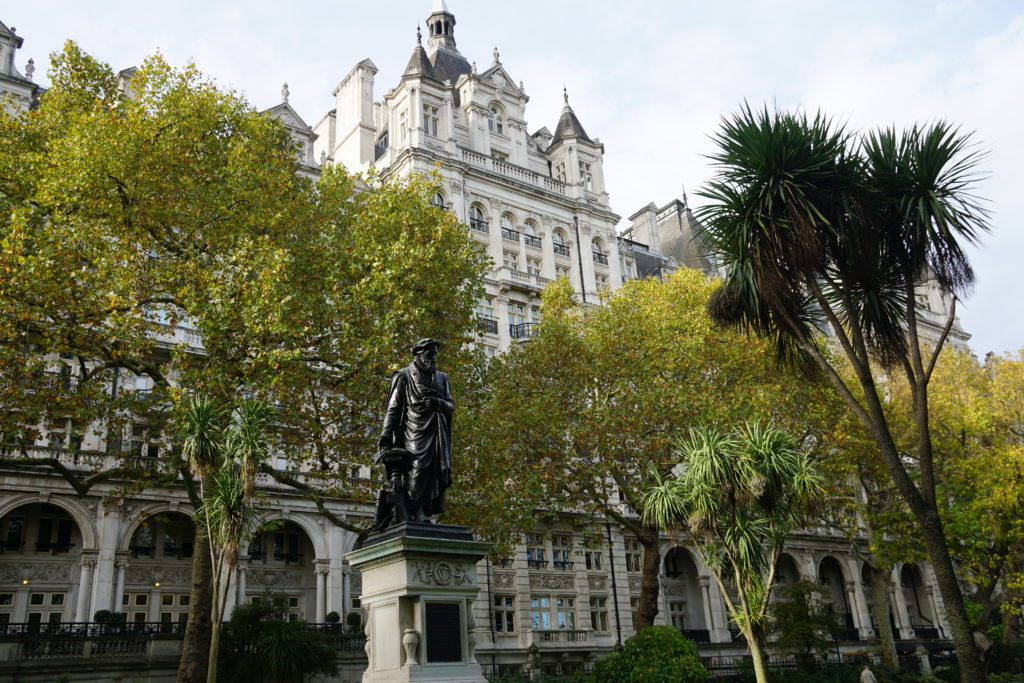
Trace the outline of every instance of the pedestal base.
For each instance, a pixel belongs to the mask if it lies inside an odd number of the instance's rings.
[[[364,547],[347,555],[350,565],[362,573],[361,604],[367,614],[366,626],[368,666],[362,680],[366,683],[429,681],[484,683],[485,679],[474,655],[476,643],[472,607],[478,591],[476,564],[488,551],[490,545],[474,541],[465,527],[415,523],[410,522],[392,527],[367,537]]]

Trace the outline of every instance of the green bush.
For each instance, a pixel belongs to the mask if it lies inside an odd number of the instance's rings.
[[[338,612],[334,611],[329,611],[325,616],[325,620],[327,623],[336,624],[340,622],[340,616]]]
[[[613,653],[596,664],[593,679],[602,683],[662,683],[667,680],[676,683],[702,683],[708,679],[708,672],[701,663],[696,645],[671,626],[652,626],[627,640],[621,652]]]
[[[304,680],[307,675],[317,673],[332,675],[337,672],[337,656],[329,636],[321,632],[307,630],[305,621],[284,621],[287,608],[285,596],[269,595],[252,603],[236,606],[224,631],[218,663],[218,679],[227,683],[279,683]]]

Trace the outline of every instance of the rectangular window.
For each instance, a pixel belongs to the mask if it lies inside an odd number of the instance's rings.
[[[527,563],[528,567],[537,569],[546,567],[547,563],[546,558],[546,549],[543,537],[538,534],[526,534],[527,556]]]
[[[541,259],[531,258],[526,258],[527,264],[527,272],[534,275],[539,276],[541,275]]]
[[[638,629],[639,598],[640,597],[630,597],[630,603],[631,619],[634,630]]]
[[[561,629],[576,630],[576,625],[575,602],[573,597],[555,597],[557,628]]]
[[[686,629],[685,621],[686,605],[685,601],[671,601],[669,604],[669,610],[671,625],[675,628],[681,631]]]
[[[640,546],[638,541],[634,539],[627,539],[624,541],[625,551],[625,561],[627,572],[639,572],[642,570]]]
[[[572,544],[571,537],[563,535],[556,535],[552,537],[552,561],[554,569],[571,570],[573,565],[571,558]]]
[[[494,623],[496,632],[510,633],[515,631],[515,607],[514,609],[515,600],[514,596],[508,595],[496,595],[494,598]]]
[[[41,606],[45,604],[45,594],[41,593],[31,593],[29,603],[32,606]]]
[[[428,104],[423,104],[423,127],[426,134],[434,137],[438,137],[438,108]]]
[[[609,285],[607,276],[602,274],[595,274],[595,283],[598,290],[602,290],[607,289]]]
[[[503,254],[503,262],[505,266],[513,270],[519,270],[518,254],[514,252],[504,251]]]
[[[608,632],[608,623],[607,598],[601,597],[592,597],[589,602],[590,610],[591,626],[595,632]]]
[[[551,630],[550,597],[546,596],[531,596],[531,625],[533,630]]]
[[[402,111],[399,115],[399,121],[400,141],[404,143],[406,141],[407,133],[407,121],[406,112]]]
[[[555,178],[562,182],[566,182],[566,175],[565,166],[564,162],[556,165],[555,170]]]
[[[593,180],[590,163],[580,162],[579,165],[580,175],[581,181],[585,189],[589,190],[593,190]]]
[[[524,324],[526,321],[526,309],[525,305],[519,302],[509,301],[507,306],[508,316],[508,324],[512,327],[517,327]]]
[[[556,265],[555,269],[556,277],[561,277],[570,278],[570,269],[568,266]]]
[[[601,551],[586,551],[584,554],[586,569],[596,571],[602,569]]]

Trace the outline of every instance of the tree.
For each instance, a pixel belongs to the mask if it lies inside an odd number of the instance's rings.
[[[200,504],[197,515],[201,529],[200,537],[208,542],[211,561],[212,593],[209,662],[206,681],[213,683],[216,679],[220,635],[231,577],[237,566],[242,542],[258,527],[259,518],[256,509],[255,473],[269,456],[271,447],[270,437],[271,409],[259,400],[242,400],[235,412],[220,406],[207,397],[193,396],[185,400],[183,408],[184,437],[182,441],[182,452],[200,486]]]
[[[940,354],[932,381],[929,410],[941,514],[956,563],[975,609],[971,619],[979,632],[1002,638],[1004,647],[1012,650],[1019,639],[1018,619],[1024,600],[1024,429],[1024,352],[999,356],[991,354],[981,363],[967,352],[949,351]],[[889,405],[898,443],[904,446],[913,436],[913,415],[905,386],[893,386]],[[1001,629],[992,621],[1003,615]]]
[[[814,502],[823,494],[822,479],[812,464],[810,454],[785,432],[765,423],[750,422],[734,433],[716,425],[694,428],[678,447],[679,463],[673,476],[654,476],[654,485],[642,494],[641,507],[644,520],[659,529],[688,529],[697,550],[719,585],[732,621],[740,628],[750,650],[758,683],[767,683],[765,647],[777,563],[788,535],[806,522]]]
[[[974,277],[960,241],[975,243],[987,227],[987,213],[972,193],[980,157],[971,147],[970,137],[943,122],[904,131],[883,130],[857,138],[825,117],[752,110],[748,106],[726,121],[715,137],[717,174],[702,194],[712,202],[701,212],[710,243],[730,273],[708,309],[718,323],[738,326],[773,341],[781,358],[805,363],[823,372],[874,439],[891,478],[919,526],[946,607],[965,682],[982,682],[984,675],[938,510],[935,466],[928,412],[928,388],[938,353],[954,320],[952,312],[932,351],[920,340],[916,287],[930,274],[944,291],[955,296],[967,289]],[[909,466],[895,440],[872,371],[872,361],[905,378],[913,400],[915,465]],[[827,326],[832,340],[852,367],[856,382],[845,382],[822,350],[826,342],[817,331]]]
[[[658,612],[660,529],[638,519],[642,495],[654,481],[654,472],[665,476],[678,461],[672,445],[682,430],[704,423],[726,424],[761,415],[804,432],[826,429],[836,413],[826,387],[775,369],[770,346],[746,341],[741,334],[716,330],[704,310],[717,283],[696,270],[682,269],[663,280],[629,281],[596,308],[579,304],[566,280],[555,281],[544,292],[539,336],[492,361],[485,390],[467,399],[479,406],[461,421],[459,486],[452,490],[472,506],[451,505],[453,510],[473,510],[462,519],[490,539],[529,531],[536,517],[568,513],[599,545],[606,533],[594,524],[614,521],[643,546],[638,628],[650,626]]]
[[[828,610],[825,601],[827,594],[817,582],[809,580],[800,580],[778,590],[776,600],[772,602],[770,609],[771,622],[769,631],[775,636],[774,644],[779,650],[794,655],[804,669],[810,671],[816,666],[816,657],[823,657],[829,649],[835,646],[837,635],[841,626],[836,614]]]
[[[356,178],[335,167],[324,169],[316,186],[299,174],[294,140],[280,123],[259,113],[236,94],[220,90],[191,66],[174,70],[158,56],[147,59],[128,82],[69,42],[53,62],[50,87],[34,110],[0,113],[0,381],[5,391],[0,430],[5,435],[0,462],[55,470],[82,497],[97,488],[113,501],[137,488],[184,485],[195,508],[200,504],[199,489],[168,421],[185,388],[224,403],[243,392],[277,406],[282,445],[291,469],[307,470],[301,479],[265,465],[259,470],[311,498],[332,521],[361,533],[363,527],[331,513],[323,501],[336,496],[367,500],[371,493],[338,472],[370,461],[378,406],[391,371],[404,364],[410,341],[426,335],[447,341],[446,366],[458,378],[460,366],[475,363],[473,307],[486,264],[452,214],[430,205],[436,180],[421,178],[383,182],[376,177]],[[193,597],[179,680],[197,683],[205,678],[207,635],[194,630],[210,623],[210,553],[196,552],[193,567]],[[39,432],[55,422],[71,426],[62,452],[37,448]],[[160,448],[160,458],[147,458],[134,446],[146,439]]]

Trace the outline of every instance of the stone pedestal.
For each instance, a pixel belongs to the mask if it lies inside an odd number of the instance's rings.
[[[361,605],[367,612],[366,626],[368,666],[363,678],[364,683],[431,681],[484,683],[485,679],[474,655],[476,642],[472,609],[478,590],[475,564],[488,552],[489,544],[474,541],[465,527],[408,522],[366,537],[364,547],[347,555],[348,563],[362,573]]]

